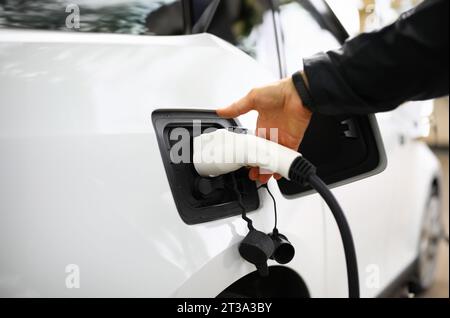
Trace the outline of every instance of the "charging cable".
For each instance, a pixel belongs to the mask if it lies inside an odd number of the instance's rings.
[[[279,232],[277,227],[278,223],[278,217],[277,206],[275,198],[271,192],[267,184],[263,184],[265,185],[262,185],[257,188],[258,190],[264,188],[265,188],[271,198],[273,202],[274,208],[274,227],[273,232],[274,234],[278,234]]]
[[[336,221],[342,240],[346,263],[349,298],[359,298],[360,294],[359,285],[359,277],[355,247],[351,231],[343,211],[338,202],[327,186],[316,174],[316,167],[295,151],[272,141],[252,135],[235,133],[226,129],[220,129],[213,132],[204,134],[194,138],[194,150],[193,157],[195,169],[201,176],[212,177],[229,173],[246,166],[260,167],[279,174],[289,180],[303,186],[310,186],[318,192],[330,209]],[[245,214],[245,207],[242,201],[235,177],[233,176],[235,183],[235,190],[238,194],[238,201],[243,211],[242,216],[248,225],[250,232],[240,246],[240,253],[246,260],[255,264],[261,274],[268,275],[266,260],[273,255],[275,248],[273,242],[266,234],[254,229],[252,222]],[[233,154],[239,159],[231,163],[226,160],[228,154]],[[211,160],[211,154],[215,157],[221,160]]]
[[[238,184],[235,176],[232,174],[233,183],[233,187],[236,194],[238,200],[238,204],[242,210],[241,216],[243,220],[247,223],[247,226],[249,230],[254,230],[253,222],[252,221],[246,214],[246,210],[245,206],[243,202],[242,195],[238,188]],[[277,229],[278,217],[277,206],[276,201],[267,184],[265,184],[258,187],[257,190],[263,189],[264,187],[270,196],[273,202],[274,208],[274,226],[273,233],[279,234],[278,233],[278,227]]]
[[[324,182],[316,175],[316,167],[303,157],[300,156],[295,159],[290,168],[289,173],[290,180],[303,186],[309,185],[319,193],[330,209],[334,217],[341,235],[344,251],[347,269],[347,273],[349,294],[349,298],[359,298],[360,294],[359,287],[359,279],[357,261],[354,243],[351,231],[343,211],[335,197]]]
[[[241,216],[243,220],[247,223],[247,226],[250,231],[255,230],[251,219],[247,217],[246,213],[246,209],[244,204],[243,202],[242,195],[238,187],[238,184],[235,176],[233,172],[231,175],[233,180],[233,187],[237,197],[237,200],[238,204],[242,210]]]

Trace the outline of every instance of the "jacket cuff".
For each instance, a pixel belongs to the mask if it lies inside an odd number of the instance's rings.
[[[309,86],[309,90],[311,97],[315,102],[308,106],[312,112],[324,114],[334,114],[333,110],[330,108],[329,101],[332,95],[327,86],[331,84],[329,75],[330,71],[330,64],[331,62],[328,56],[324,53],[319,53],[311,57],[305,58],[303,61],[305,74],[308,79]]]
[[[339,51],[334,52],[320,53],[308,58],[304,58],[304,72],[307,77],[309,85],[309,91],[314,102],[310,107],[311,111],[325,115],[336,115],[345,114],[351,112],[358,112],[359,109],[353,109],[352,105],[361,105],[363,102],[352,90],[345,81],[340,72],[336,64],[331,57],[331,53],[339,55]]]

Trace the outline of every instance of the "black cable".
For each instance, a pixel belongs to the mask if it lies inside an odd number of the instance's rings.
[[[337,200],[327,186],[316,174],[316,167],[302,157],[298,157],[292,164],[289,171],[289,179],[292,181],[302,185],[308,184],[318,192],[324,200],[330,209],[336,221],[342,240],[346,262],[349,298],[360,298],[359,277],[358,268],[355,248],[352,234],[344,213]],[[242,197],[238,187],[237,181],[233,173],[232,175],[234,188],[237,195],[238,202],[242,209],[242,218],[247,222],[249,230],[254,230],[251,219],[246,216],[246,210],[242,201]],[[262,185],[258,189],[265,187],[274,202],[275,218],[275,226],[274,231],[277,231],[277,209],[275,199],[267,185]]]
[[[325,183],[316,175],[316,167],[307,160],[300,156],[294,160],[289,171],[289,179],[294,182],[304,186],[308,184],[318,192],[324,200],[330,209],[335,219],[342,239],[346,263],[349,294],[349,298],[358,298],[360,297],[358,268],[355,247],[351,231],[343,211],[336,199]]]
[[[274,208],[274,212],[275,222],[274,226],[273,233],[278,233],[277,225],[278,221],[278,217],[277,206],[275,198],[269,188],[267,184],[264,184],[257,188],[258,190],[262,188],[265,188],[270,196],[271,196],[273,202]]]
[[[360,298],[358,267],[354,243],[350,228],[341,207],[334,196],[323,181],[315,174],[311,174],[308,179],[309,184],[320,194],[329,207],[335,219],[340,232],[343,244],[346,262],[349,294],[349,298]]]
[[[246,213],[246,209],[244,204],[243,201],[241,193],[238,188],[237,180],[234,174],[234,173],[231,174],[233,181],[233,187],[236,194],[237,195],[238,203],[242,210],[241,216],[242,218],[247,224],[249,231],[254,230],[253,224],[251,219],[247,217]]]

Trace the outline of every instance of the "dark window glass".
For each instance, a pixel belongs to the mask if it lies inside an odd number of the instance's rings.
[[[289,0],[282,0],[280,6],[280,18],[283,32],[284,46],[284,50],[286,61],[287,73],[291,74],[299,70],[303,67],[302,59],[316,53],[340,47],[339,42],[333,34],[318,23],[311,10],[303,1]]]
[[[222,0],[220,4],[209,28],[207,32],[217,36],[234,45],[254,58],[274,75],[279,77],[279,66],[274,25],[273,16],[269,0]],[[201,2],[210,1],[204,0],[193,0]]]
[[[181,1],[177,0],[38,0],[0,0],[0,28],[12,28],[90,32],[118,33],[127,34],[146,34],[167,35],[182,34],[183,28],[183,19]],[[66,20],[74,21],[70,15],[75,11],[69,10],[72,5],[77,5],[79,9],[80,23],[78,28],[68,27]]]
[[[0,0],[0,28],[54,30],[80,32],[96,32],[130,34],[165,35],[180,35],[184,33],[183,14],[181,0],[33,0]],[[207,31],[234,45],[254,58],[275,75],[279,74],[278,59],[272,13],[269,0],[222,0]],[[196,23],[212,0],[193,0],[192,7],[193,23]],[[73,11],[65,12],[69,5],[78,5],[80,19],[79,28],[68,27],[67,20]]]

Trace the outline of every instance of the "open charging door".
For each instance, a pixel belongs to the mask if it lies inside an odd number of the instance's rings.
[[[384,147],[376,119],[374,115],[362,116],[327,116],[314,114],[309,127],[299,148],[300,153],[317,167],[317,175],[331,187],[347,184],[382,172],[386,168],[387,162]],[[313,190],[309,187],[300,186],[282,178],[278,183],[281,192],[287,197],[307,194]]]
[[[206,222],[240,214],[242,210],[238,203],[232,183],[233,178],[230,174],[222,176],[213,182],[212,179],[199,177],[191,163],[173,164],[171,160],[170,152],[179,141],[179,136],[176,132],[180,129],[190,136],[189,141],[205,129],[217,128],[216,129],[240,126],[239,121],[221,118],[212,110],[162,109],[153,112],[152,119],[159,145],[161,154],[174,199],[181,217],[187,224],[194,224]],[[302,155],[316,166],[318,176],[331,187],[345,184],[377,174],[384,170],[386,166],[386,158],[384,148],[375,116],[324,116],[315,114],[313,117],[299,150]],[[233,173],[243,193],[243,202],[247,212],[256,210],[260,204],[255,183],[248,179],[248,171],[244,168]],[[312,192],[312,188],[299,186],[285,179],[277,181],[282,194],[292,198]],[[199,193],[196,189],[200,183],[207,188],[207,193]],[[197,121],[201,122],[201,129],[195,133],[192,125]],[[192,144],[188,147],[192,149]]]

